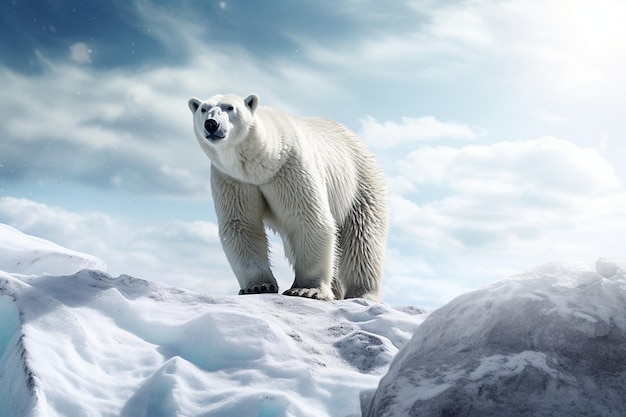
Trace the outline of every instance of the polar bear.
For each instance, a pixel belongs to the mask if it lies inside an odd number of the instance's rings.
[[[357,136],[339,123],[325,119],[296,117],[275,109],[259,106],[259,97],[253,94],[246,97],[229,94],[214,96],[205,101],[195,98],[189,99],[188,105],[193,115],[194,132],[201,147],[211,161],[211,186],[222,247],[241,287],[240,294],[277,293],[278,284],[270,268],[265,224],[281,236],[287,257],[295,273],[294,284],[283,294],[326,300],[363,297],[376,301],[380,300],[380,291],[388,226],[388,215],[384,174],[372,154]]]

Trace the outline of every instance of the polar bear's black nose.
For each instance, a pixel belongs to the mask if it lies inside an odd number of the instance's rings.
[[[204,126],[207,131],[211,134],[215,133],[219,127],[219,123],[216,120],[212,119],[207,119],[205,122]]]

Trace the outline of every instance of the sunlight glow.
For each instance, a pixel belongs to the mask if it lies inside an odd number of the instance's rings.
[[[619,0],[600,0],[591,2],[589,1],[581,0],[573,3],[572,7],[573,17],[573,25],[572,29],[578,32],[585,46],[591,49],[617,46],[617,44],[626,40],[626,26],[624,26],[624,22],[626,15],[626,3]]]

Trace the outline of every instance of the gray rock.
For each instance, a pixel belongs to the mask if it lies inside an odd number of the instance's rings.
[[[623,416],[626,409],[626,278],[622,267],[603,264],[599,271],[553,263],[515,277],[497,282],[485,288],[462,295],[431,314],[419,328],[411,341],[397,355],[375,393],[361,393],[363,417],[438,416],[534,416],[566,417],[583,416]]]

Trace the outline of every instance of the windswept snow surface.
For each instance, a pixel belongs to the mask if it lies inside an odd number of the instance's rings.
[[[361,409],[364,417],[447,416],[624,416],[626,399],[626,265],[601,258],[593,268],[553,263],[461,296],[429,314],[418,308],[397,309],[363,300],[348,300],[333,303],[275,295],[210,297],[128,276],[113,278],[101,270],[105,264],[96,258],[72,251],[0,224],[0,416],[92,416],[357,417]]]
[[[396,352],[408,342],[426,314],[418,309],[402,311],[363,300],[351,300],[332,303],[277,295],[207,297],[128,276],[114,278],[98,270],[74,270],[83,267],[99,268],[104,264],[92,257],[71,251],[0,225],[0,297],[0,416],[219,416],[230,417],[331,416],[359,416],[359,392],[374,389]]]
[[[46,240],[24,234],[10,226],[0,223],[0,271],[11,272],[29,275],[39,275],[43,274],[58,275],[71,274],[83,269],[92,269],[106,271],[106,266],[103,261],[93,256],[67,249]]]
[[[593,269],[554,263],[545,265],[525,274],[497,282],[483,289],[464,294],[432,313],[419,328],[414,337],[396,357],[375,393],[362,393],[363,417],[418,416],[473,416],[480,417],[525,416],[542,417],[607,416],[623,417],[626,413],[626,284],[625,265],[601,258]]]

